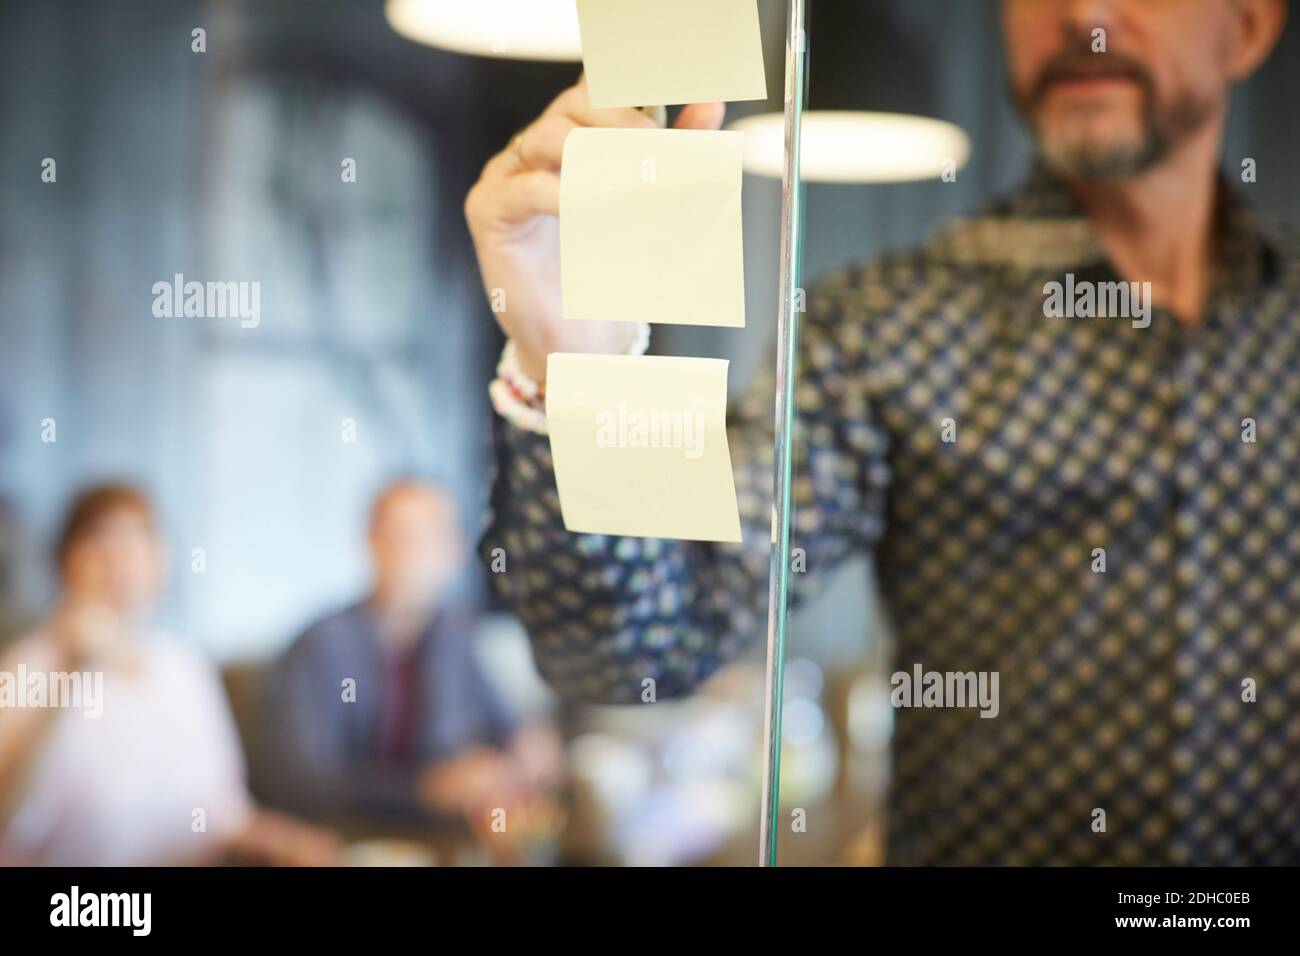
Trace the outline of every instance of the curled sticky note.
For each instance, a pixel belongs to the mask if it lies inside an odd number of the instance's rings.
[[[592,106],[599,108],[655,106],[717,101],[747,101],[767,98],[757,0],[577,0],[583,58]]]
[[[546,410],[555,473],[565,527],[575,532],[691,540],[737,542],[742,539],[726,429],[727,362],[716,359],[555,353],[548,360]]]
[[[564,317],[570,319],[742,327],[745,321],[742,201],[743,134],[728,132],[583,128],[570,132],[564,149],[560,207],[562,300]]]

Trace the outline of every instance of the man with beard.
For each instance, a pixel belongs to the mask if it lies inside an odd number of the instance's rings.
[[[967,707],[910,708],[896,712],[887,860],[897,864],[1300,863],[1300,487],[1292,478],[1300,467],[1300,244],[1263,224],[1218,171],[1230,89],[1265,61],[1284,27],[1286,0],[1002,0],[1011,89],[1039,150],[1026,186],[984,215],[950,224],[923,247],[838,272],[812,291],[803,329],[797,410],[794,545],[806,553],[807,573],[792,575],[801,598],[852,552],[875,552],[882,598],[894,624],[896,669],[1000,675],[999,716],[986,720]],[[762,634],[767,582],[773,451],[771,390],[760,385],[729,421],[745,542],[736,546],[566,534],[558,506],[540,395],[549,352],[639,352],[645,336],[627,325],[561,321],[556,226],[563,139],[576,126],[648,126],[636,111],[590,109],[581,82],[488,163],[466,206],[487,290],[504,290],[511,308],[497,316],[510,341],[494,386],[499,469],[484,552],[505,548],[512,571],[492,578],[528,625],[543,673],[568,696],[635,703],[647,678],[661,696],[686,692]],[[1044,290],[1071,283],[1151,283],[1151,322],[1044,314]],[[718,128],[721,105],[688,106],[679,127]]]

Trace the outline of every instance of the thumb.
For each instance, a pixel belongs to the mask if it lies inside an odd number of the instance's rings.
[[[674,128],[681,129],[710,130],[716,130],[720,128],[725,118],[726,108],[723,102],[692,104],[684,107],[678,116],[674,124]]]

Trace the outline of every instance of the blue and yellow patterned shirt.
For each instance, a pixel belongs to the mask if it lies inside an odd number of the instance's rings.
[[[798,395],[795,542],[807,555],[807,572],[793,575],[796,598],[806,597],[837,563],[854,552],[874,552],[883,602],[893,624],[895,670],[999,674],[999,713],[989,720],[967,707],[896,710],[888,860],[898,864],[1300,863],[1300,243],[1267,227],[1226,186],[1221,193],[1216,276],[1203,320],[1185,324],[1157,306],[1149,320],[1045,316],[1048,284],[1119,281],[1066,190],[1039,170],[1020,193],[983,215],[949,225],[918,251],[891,255],[833,275],[814,291],[803,327]],[[729,433],[744,526],[744,544],[724,545],[569,534],[562,525],[546,438],[497,422],[498,469],[484,553],[504,547],[509,571],[491,578],[528,627],[542,673],[564,696],[612,702],[636,702],[648,677],[661,695],[686,692],[765,633],[772,483],[772,386],[765,380],[731,415]]]

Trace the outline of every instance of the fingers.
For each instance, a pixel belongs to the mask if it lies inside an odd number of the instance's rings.
[[[491,176],[485,171],[484,177],[469,193],[465,206],[466,217],[470,224],[486,226],[520,223],[538,215],[559,216],[560,180],[558,173],[547,170],[528,170],[507,176]]]
[[[589,104],[584,77],[577,85],[568,89],[557,98],[538,120],[529,126],[504,150],[488,161],[481,177],[486,180],[497,180],[525,170],[559,170],[562,163],[564,141],[573,129],[579,127],[624,128],[655,128],[655,121],[637,109],[592,109]]]
[[[561,168],[565,141],[572,130],[581,126],[604,125],[610,127],[655,128],[655,122],[639,110],[590,110],[584,107],[574,107],[545,114],[522,134],[516,156],[525,168],[557,171]],[[721,103],[692,104],[684,108],[674,124],[676,129],[703,130],[715,130],[720,128],[725,118],[725,105]]]
[[[725,103],[714,102],[688,105],[681,111],[674,124],[674,128],[681,129],[708,130],[716,130],[720,128],[725,118],[726,110]]]
[[[520,170],[513,142],[504,150],[491,157],[485,166],[481,174],[481,180],[491,180],[504,178]]]
[[[562,165],[565,140],[577,127],[656,129],[656,122],[638,109],[595,109],[590,106],[584,74],[577,84],[560,95],[543,114],[504,150],[486,163],[480,182],[467,197],[466,213],[471,222],[519,223],[536,215],[558,216],[560,183],[558,174]],[[720,128],[725,118],[725,105],[721,103],[704,103],[685,106],[673,126],[678,129],[713,130]]]
[[[581,126],[619,128],[654,128],[655,122],[636,108],[595,109],[591,106],[584,74],[578,84],[562,93],[548,109],[547,113],[565,116],[575,124]]]
[[[567,90],[556,99],[548,111],[567,116],[577,125],[627,127],[655,127],[655,122],[639,109],[593,109],[590,105],[585,72],[575,86]],[[720,102],[685,105],[673,125],[679,129],[715,130],[720,128],[725,118],[726,110],[725,104]]]
[[[558,216],[560,201],[560,178],[557,173],[546,170],[533,170],[514,175],[502,185],[498,199],[500,204],[499,217],[506,221],[519,221],[533,215],[543,215]]]
[[[561,167],[565,140],[573,129],[577,128],[577,124],[567,116],[560,114],[545,116],[522,134],[519,144],[518,154],[525,168],[558,171]]]

